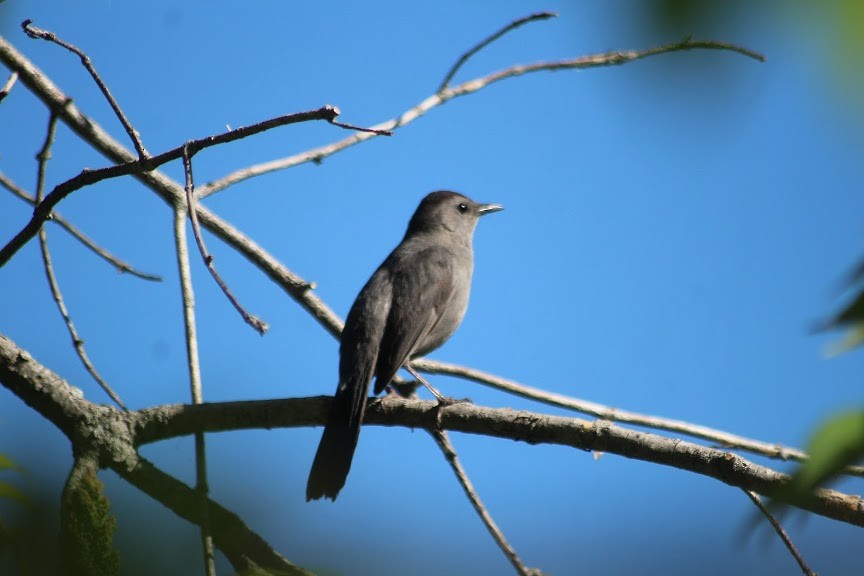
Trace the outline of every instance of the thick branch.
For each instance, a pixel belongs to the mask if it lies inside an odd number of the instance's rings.
[[[60,429],[75,445],[92,447],[98,451],[101,466],[107,466],[131,483],[182,517],[195,523],[200,523],[199,498],[193,489],[163,472],[138,455],[134,447],[128,414],[84,400],[81,390],[70,385],[4,336],[0,335],[0,383]],[[249,529],[237,515],[208,499],[215,541],[238,571],[254,565],[282,570],[287,574],[307,574],[273,550],[261,537]]]
[[[105,457],[116,463],[138,459],[134,446],[178,436],[201,432],[322,425],[329,414],[330,397],[321,397],[190,405],[168,405],[125,413],[95,405],[80,396],[80,392],[40,364],[8,338],[0,335],[0,382],[72,438],[77,432],[100,438]],[[370,401],[364,422],[371,425],[402,426],[429,430],[442,429],[521,441],[531,444],[556,444],[586,450],[605,452],[673,467],[711,477],[733,486],[763,494],[771,494],[788,481],[788,476],[730,453],[672,438],[627,429],[602,421],[591,422],[579,419],[505,409],[493,409],[458,403],[443,409],[435,402],[387,398]],[[793,503],[814,513],[864,527],[864,501],[858,496],[820,488],[811,502]],[[93,427],[111,430],[110,434],[94,434]]]
[[[438,361],[422,358],[412,361],[412,366],[423,372],[435,374],[444,374],[470,380],[505,392],[550,405],[565,408],[606,420],[673,432],[710,441],[725,447],[742,450],[776,459],[802,461],[809,457],[804,451],[796,448],[752,439],[720,430],[684,421],[627,411],[597,403],[575,398],[529,386],[472,368]],[[864,466],[848,466],[842,470],[846,474],[864,477]]]
[[[269,569],[277,574],[289,576],[307,576],[311,574],[290,562],[269,545],[262,537],[253,531],[234,513],[208,498],[207,503],[213,538],[217,546],[229,560],[236,571],[242,573],[255,567]],[[202,513],[198,494],[190,487],[160,470],[144,458],[139,457],[129,466],[111,466],[115,471],[128,482],[167,507],[180,517],[198,525],[202,524]]]

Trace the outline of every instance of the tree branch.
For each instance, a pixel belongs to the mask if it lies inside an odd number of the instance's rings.
[[[161,276],[139,271],[131,265],[103,249],[76,227],[54,211],[50,220],[63,228],[86,247],[113,266],[121,273],[128,273],[141,279],[151,281],[162,282]],[[28,192],[16,184],[0,171],[0,185],[17,197],[31,205],[35,206],[38,202],[35,197],[31,196]]]
[[[38,237],[44,268],[51,293],[60,314],[65,324],[72,341],[74,350],[87,371],[107,395],[120,407],[126,411],[126,406],[119,396],[98,372],[89,357],[84,346],[84,341],[80,337],[65,303],[54,269],[50,252],[48,246],[47,231],[44,227],[39,230]],[[37,155],[38,166],[37,171],[36,198],[38,203],[43,194],[47,163],[51,156],[51,148],[54,140],[57,118],[57,114],[51,113],[45,140],[41,149]]]
[[[258,568],[270,570],[275,574],[290,576],[311,576],[311,573],[290,562],[269,545],[263,538],[248,527],[239,516],[209,498],[206,501],[215,544],[228,559],[239,574]],[[165,473],[137,454],[125,466],[111,465],[113,469],[125,480],[167,507],[178,516],[196,525],[202,525],[202,512],[198,494],[184,483]]]
[[[0,268],[22,247],[35,236],[42,224],[49,218],[54,207],[74,191],[107,179],[149,172],[170,161],[181,158],[185,149],[193,154],[209,147],[234,141],[283,125],[315,120],[325,120],[332,123],[339,112],[337,108],[330,106],[325,106],[320,109],[290,114],[261,122],[251,126],[238,128],[224,133],[187,142],[180,146],[156,156],[132,160],[95,170],[85,169],[78,175],[56,186],[34,210],[34,214],[26,226],[0,250]],[[57,109],[53,106],[48,106],[53,111]]]
[[[133,421],[127,416],[135,412],[120,412],[110,407],[95,404],[84,399],[82,391],[70,385],[5,336],[0,335],[0,383],[52,423],[80,449],[95,449],[99,455],[100,465],[109,467],[133,485],[174,511],[179,516],[199,525],[201,520],[198,496],[194,490],[155,467],[136,453],[132,431]],[[229,559],[236,570],[246,569],[253,565],[280,570],[293,575],[308,575],[308,573],[291,564],[244,524],[237,515],[208,499],[210,516],[213,522],[213,536],[218,547]]]
[[[58,38],[54,33],[32,26],[32,20],[28,19],[21,23],[22,29],[29,37],[36,39],[42,39],[59,45],[79,56],[81,63],[89,73],[106,99],[132,141],[138,153],[139,158],[145,158],[149,155],[142,143],[139,135],[124,114],[108,88],[95,69],[89,57],[77,47]]]
[[[521,560],[515,550],[508,542],[481,500],[478,495],[460,462],[457,454],[445,431],[438,429],[429,432],[442,452],[460,484],[465,494],[496,543],[511,563],[520,576],[543,576],[541,571],[527,567]]]
[[[186,179],[185,192],[185,200],[195,240],[204,263],[213,278],[222,291],[247,324],[263,336],[268,329],[268,324],[256,316],[249,313],[240,303],[216,269],[213,263],[214,258],[207,250],[201,232],[197,214],[198,208],[196,199],[191,157],[188,151],[184,151],[183,157],[184,171]]]
[[[528,399],[590,415],[605,420],[637,425],[654,429],[670,431],[714,442],[724,447],[739,449],[776,459],[802,461],[809,457],[804,451],[796,448],[752,439],[720,430],[684,421],[631,412],[529,386],[472,368],[422,358],[411,361],[412,366],[421,371],[434,374],[442,374],[463,378]],[[864,477],[864,466],[849,466],[844,469],[845,474]]]
[[[748,490],[742,490],[765,517],[768,521],[797,563],[805,576],[817,576],[815,572],[811,570],[779,522],[764,504],[758,494]]]
[[[522,65],[515,65],[491,74],[464,82],[452,88],[446,88],[435,93],[398,117],[377,124],[372,128],[392,132],[424,115],[431,110],[455,98],[471,94],[499,81],[535,72],[614,66],[662,54],[698,49],[732,51],[760,61],[766,60],[763,55],[734,44],[711,41],[695,41],[688,37],[681,41],[643,50],[613,51],[561,60]],[[294,155],[244,168],[199,187],[199,197],[203,199],[212,194],[244,180],[275,171],[289,168],[312,161],[317,163],[329,156],[374,137],[375,133],[358,133],[339,141]]]
[[[0,102],[7,97],[16,82],[18,78],[18,73],[13,71],[10,75],[5,84],[0,89]]]
[[[200,405],[203,401],[203,396],[195,314],[194,297],[186,231],[186,219],[188,207],[184,204],[179,204],[174,207],[174,229],[175,249],[180,283],[184,325],[184,332],[187,355],[187,365],[192,405]],[[209,491],[207,477],[206,452],[204,433],[199,431],[194,434],[196,474],[196,483],[195,492],[198,497],[201,523],[200,528],[203,558],[206,576],[215,576],[215,559],[207,500]]]
[[[487,46],[507,33],[525,24],[535,21],[558,17],[558,14],[554,12],[539,12],[518,19],[513,21],[492,35],[488,37],[461,55],[445,76],[437,91],[440,92],[447,88],[450,82],[462,66],[475,54]]]
[[[197,432],[318,426],[327,421],[331,397],[319,397],[190,405],[167,405],[125,413],[86,401],[79,390],[72,387],[5,336],[0,335],[0,383],[53,423],[70,439],[84,434],[101,442],[100,451],[109,460],[122,463],[136,458],[135,446]],[[371,425],[401,426],[431,430],[439,426],[448,430],[527,442],[531,444],[544,443],[610,453],[672,467],[711,477],[733,486],[762,494],[771,493],[789,481],[789,476],[730,453],[672,438],[631,430],[602,421],[590,422],[581,419],[505,409],[493,409],[460,403],[441,409],[436,402],[388,398],[371,400],[363,423]],[[858,496],[820,488],[811,501],[789,503],[814,513],[855,525],[864,526],[864,501]]]

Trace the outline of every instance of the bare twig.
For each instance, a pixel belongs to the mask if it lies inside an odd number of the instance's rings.
[[[759,495],[750,490],[742,489],[743,491],[757,507],[760,511],[767,519],[796,561],[804,574],[807,576],[816,576],[816,573],[810,569],[796,548],[780,523],[771,513],[762,501]]]
[[[10,75],[6,82],[0,90],[0,103],[9,94],[12,88],[16,82],[18,78],[18,73],[13,71]]]
[[[192,168],[191,155],[184,149],[183,160],[186,183],[185,187],[187,207],[195,239],[203,260],[209,272],[225,295],[234,307],[241,315],[246,323],[255,329],[260,335],[264,335],[268,329],[267,323],[247,311],[239,302],[217,271],[213,263],[214,258],[207,250],[201,233],[197,215],[197,203],[195,199],[194,182]]]
[[[161,276],[143,272],[138,270],[131,265],[108,252],[97,244],[80,230],[57,213],[53,212],[51,221],[59,225],[90,250],[116,268],[119,273],[128,273],[141,279],[151,281],[162,282]],[[37,199],[15,183],[0,171],[0,185],[17,197],[31,205],[38,204]]]
[[[175,245],[181,289],[187,358],[191,396],[193,405],[202,404],[203,398],[194,304],[194,293],[192,285],[186,230],[186,206],[181,204],[174,208],[174,231]],[[215,558],[212,537],[212,531],[209,519],[207,470],[204,432],[195,432],[196,491],[199,497],[201,520],[201,536],[206,576],[215,576]]]
[[[633,61],[662,54],[695,49],[720,50],[735,52],[761,61],[765,59],[763,55],[738,45],[723,42],[705,41],[695,41],[688,37],[681,41],[644,50],[613,51],[568,59],[523,65],[516,65],[488,75],[464,82],[454,87],[441,89],[398,117],[377,124],[371,129],[393,131],[413,121],[452,99],[474,93],[496,82],[509,78],[537,72],[621,65]],[[241,181],[268,173],[293,167],[308,162],[318,162],[340,151],[375,137],[375,133],[358,133],[333,143],[283,158],[243,168],[198,188],[199,198],[204,198]]]
[[[254,125],[235,129],[221,134],[190,141],[173,149],[153,157],[134,160],[96,170],[85,169],[78,175],[56,186],[46,198],[36,206],[32,217],[25,227],[0,250],[0,268],[22,247],[35,236],[44,221],[50,218],[51,212],[56,205],[74,191],[107,179],[128,175],[137,175],[151,171],[169,161],[181,158],[185,149],[193,155],[203,149],[241,139],[279,126],[314,120],[324,120],[331,123],[340,112],[337,108],[328,105],[315,110],[290,114],[267,120]],[[61,106],[67,110],[72,104],[68,101]],[[0,38],[0,48],[4,47]],[[61,114],[61,118],[67,119],[65,115]]]
[[[445,431],[440,429],[428,431],[446,458],[470,502],[491,535],[520,576],[538,576],[542,573],[536,570],[526,567],[519,558],[516,552],[508,542],[482,502],[472,484],[460,462],[458,456]]]
[[[678,420],[626,411],[596,403],[567,396],[524,385],[514,381],[471,368],[428,359],[416,359],[411,364],[417,369],[427,373],[448,375],[462,378],[486,385],[512,394],[554,406],[562,407],[607,420],[674,432],[714,442],[721,446],[739,449],[776,459],[802,461],[808,457],[805,452],[796,448],[756,440],[709,427]],[[846,474],[864,477],[864,466],[849,466],[843,470]]]
[[[81,50],[75,46],[58,38],[54,33],[32,26],[32,20],[28,19],[20,24],[25,33],[30,37],[36,39],[42,39],[59,45],[74,53],[80,58],[82,65],[86,68],[101,91],[132,141],[140,158],[146,158],[148,154],[141,141],[140,136],[126,117],[108,88],[95,69],[89,57]]]
[[[380,136],[392,136],[392,131],[388,130],[372,128],[362,127],[337,121],[334,119],[329,121],[329,123],[335,126],[350,130],[361,132],[370,133]]]
[[[45,272],[53,298],[63,319],[73,343],[75,351],[87,371],[108,396],[120,407],[124,410],[128,410],[126,405],[108,383],[99,374],[86,352],[83,339],[81,339],[73,322],[67,308],[53,268],[52,259],[48,247],[47,232],[44,227],[39,230],[38,238]],[[53,113],[50,116],[46,138],[41,149],[37,155],[38,166],[37,173],[36,198],[38,202],[43,193],[47,163],[51,155],[50,150],[54,140],[57,119],[57,115]]]
[[[451,68],[438,88],[438,92],[445,90],[460,68],[475,54],[493,42],[507,33],[521,26],[530,22],[558,17],[558,14],[554,12],[539,12],[518,19],[513,21],[492,35],[485,39],[463,54]]]

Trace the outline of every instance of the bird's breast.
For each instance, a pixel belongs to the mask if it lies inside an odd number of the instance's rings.
[[[453,290],[443,309],[440,313],[440,318],[431,329],[419,343],[413,356],[421,356],[443,345],[455,331],[461,323],[466,313],[469,301],[473,269],[473,259],[469,257],[460,265],[454,266]]]

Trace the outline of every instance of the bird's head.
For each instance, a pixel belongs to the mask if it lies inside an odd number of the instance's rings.
[[[406,236],[422,232],[445,230],[465,238],[470,239],[480,217],[484,215],[503,210],[503,206],[496,204],[480,204],[461,194],[450,191],[437,191],[429,194],[423,199],[409,222]]]

